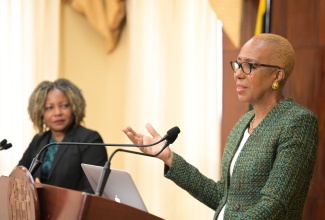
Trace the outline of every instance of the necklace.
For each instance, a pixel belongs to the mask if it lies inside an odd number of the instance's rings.
[[[250,131],[254,131],[255,127],[254,128],[255,115],[254,118],[250,121],[249,128],[252,130]],[[275,104],[277,104],[282,101],[284,100],[284,96],[282,96],[278,102]]]
[[[254,124],[253,126],[255,119],[255,117],[251,120],[250,125],[250,129],[253,130],[255,129]]]

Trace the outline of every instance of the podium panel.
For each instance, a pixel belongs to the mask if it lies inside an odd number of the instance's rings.
[[[2,203],[0,206],[0,219],[9,219],[9,209],[8,207],[9,203],[7,197],[8,199],[8,193],[9,181],[9,177],[5,176],[1,176],[0,179],[0,200]]]
[[[41,213],[41,219],[53,220],[62,219],[68,219],[97,220],[112,219],[117,220],[121,219],[144,220],[157,220],[161,219],[151,214],[127,205],[116,202],[110,199],[93,195],[88,193],[71,190],[54,186],[43,184],[39,184],[35,183],[39,197]]]
[[[28,170],[22,166],[18,166],[13,171],[9,177],[3,176],[0,177],[0,201],[3,203],[0,206],[0,220],[87,220],[105,220],[109,219],[120,220],[130,219],[135,220],[160,220],[162,219],[151,214],[127,205],[117,202],[113,200],[87,193],[63,188],[40,183],[34,183],[33,179]]]
[[[0,210],[0,219],[17,220],[39,220],[40,216],[39,203],[36,188],[35,188],[33,179],[28,170],[24,167],[18,165],[12,172],[9,177],[1,176],[0,181],[1,190],[0,197],[2,204]]]

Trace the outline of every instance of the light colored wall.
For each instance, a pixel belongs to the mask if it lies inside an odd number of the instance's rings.
[[[136,126],[142,132],[147,133],[143,125],[147,122],[160,124],[162,128],[171,121],[182,128],[182,133],[175,146],[175,151],[183,155],[189,161],[198,166],[203,173],[209,173],[212,177],[216,177],[216,168],[218,161],[213,158],[220,157],[215,152],[219,150],[214,142],[217,137],[216,133],[205,138],[215,127],[208,126],[211,120],[215,120],[216,113],[211,117],[201,112],[214,112],[214,108],[204,109],[215,104],[207,105],[208,97],[212,97],[203,85],[213,85],[207,82],[216,78],[209,78],[206,83],[203,79],[209,74],[201,75],[200,65],[191,65],[184,67],[176,61],[183,61],[186,65],[191,59],[180,52],[165,58],[164,53],[178,51],[170,48],[156,47],[151,49],[165,50],[160,58],[175,61],[175,66],[172,62],[166,67],[163,62],[156,62],[160,56],[150,51],[149,45],[154,45],[152,40],[159,42],[159,38],[147,38],[143,41],[134,40],[136,30],[146,27],[144,22],[134,26],[134,19],[130,19],[129,26],[124,27],[120,41],[116,49],[110,55],[105,52],[105,41],[88,23],[84,17],[73,11],[67,5],[63,4],[61,9],[60,64],[60,76],[70,79],[82,89],[87,102],[86,127],[99,131],[106,143],[131,143],[120,130],[127,125]],[[162,174],[163,164],[159,160],[120,153],[115,157],[111,164],[112,168],[129,170],[150,212],[165,219],[211,219],[214,213],[211,209],[197,201],[171,181],[164,178]],[[212,141],[215,149],[203,150],[194,146],[201,146],[204,141]],[[175,10],[174,3],[178,4],[178,12],[187,1],[168,1],[167,5]],[[150,54],[157,57],[147,59],[145,65],[133,58]],[[139,4],[145,4],[150,1],[136,1],[129,3],[129,9]],[[152,30],[151,35],[172,29],[164,29],[163,27]],[[175,45],[183,40],[184,33],[176,37]],[[204,41],[204,34],[195,36],[199,43]],[[153,5],[159,9],[166,3],[158,3]],[[193,120],[192,115],[199,115],[204,118]],[[190,47],[187,51],[196,51],[199,47]],[[200,136],[201,139],[192,140],[193,135]],[[139,7],[143,10],[151,12],[147,7]],[[148,101],[142,104],[143,100],[153,100],[153,104]],[[157,96],[153,98],[147,91],[151,92]],[[206,62],[195,60],[199,63],[206,65]],[[196,127],[202,128],[199,135]],[[117,148],[108,148],[109,153]],[[183,59],[172,59],[180,55]],[[193,67],[199,71],[188,71]],[[214,153],[206,157],[207,151]],[[146,40],[151,41],[145,48]],[[182,17],[178,17],[177,22],[182,21]],[[132,64],[132,72],[127,68]],[[152,70],[156,75],[146,72]],[[161,39],[170,39],[167,35]],[[170,202],[179,201],[176,205]],[[161,19],[157,15],[156,22]],[[209,73],[210,68],[204,67]],[[200,79],[198,84],[194,79]],[[184,112],[187,108],[193,110]],[[159,24],[167,24],[167,22],[161,22]],[[161,80],[158,84],[156,78]],[[185,47],[187,43],[181,43]],[[157,68],[163,69],[157,72]],[[152,109],[150,105],[155,105]]]
[[[104,38],[91,27],[83,16],[75,12],[68,6],[63,4],[61,12],[60,55],[60,76],[69,79],[82,89],[84,95],[87,103],[85,123],[86,127],[96,130],[102,135],[105,143],[125,143],[126,141],[124,134],[121,129],[126,126],[124,118],[125,104],[125,86],[127,70],[127,33],[125,27],[121,37],[120,42],[115,50],[109,55],[105,50],[105,43]],[[108,148],[109,154],[116,148]],[[114,158],[114,165],[118,165],[119,162]]]

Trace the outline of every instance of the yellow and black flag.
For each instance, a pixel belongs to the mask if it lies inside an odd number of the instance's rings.
[[[271,16],[271,0],[260,0],[257,14],[255,30],[255,35],[262,33],[270,33],[270,29],[271,25],[270,26]]]

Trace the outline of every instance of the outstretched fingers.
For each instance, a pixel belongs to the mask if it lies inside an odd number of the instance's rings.
[[[139,144],[140,146],[143,142],[143,135],[136,132],[130,127],[129,126],[121,130],[127,135],[127,137],[135,144]]]
[[[147,130],[151,136],[151,137],[138,133],[129,126],[123,129],[122,130],[133,143],[134,144],[139,146],[140,145],[145,145],[153,143],[158,140],[162,138],[161,137],[153,127],[151,124],[147,123],[146,126]]]
[[[148,124],[147,122],[146,126],[147,130],[151,135],[154,139],[161,138],[161,137],[149,122]]]

